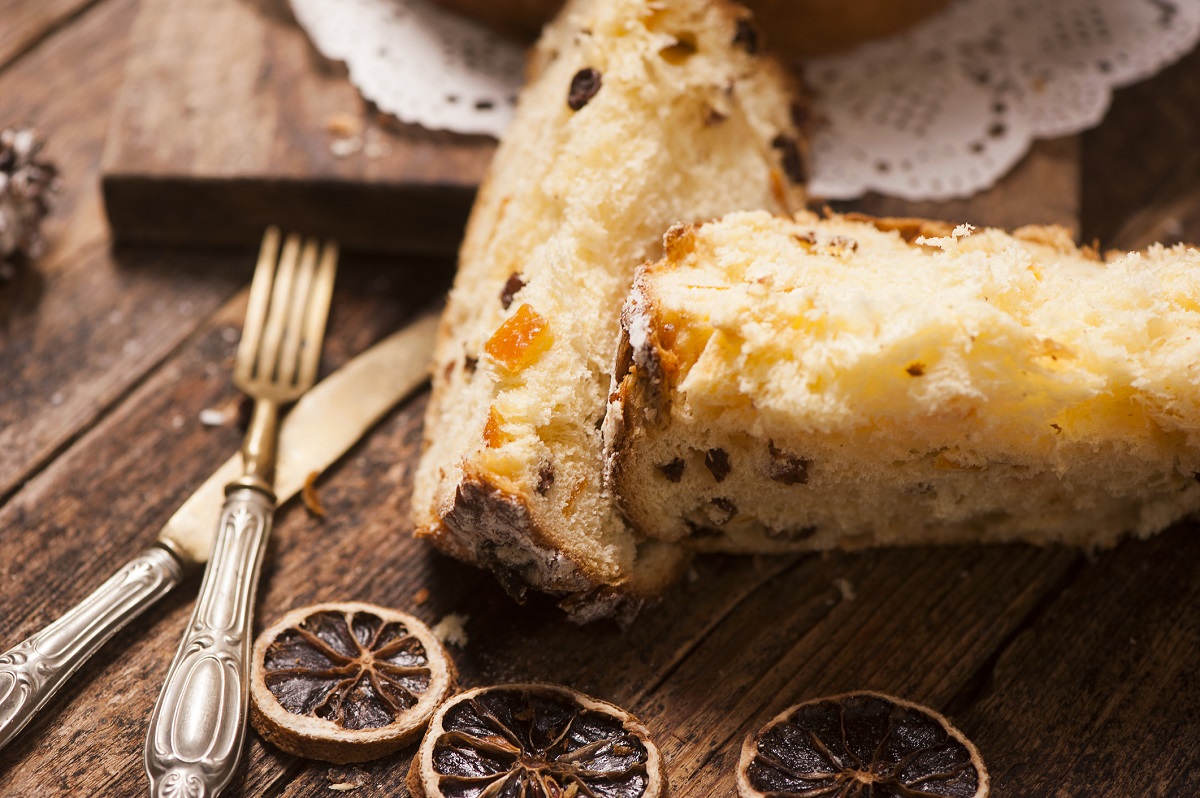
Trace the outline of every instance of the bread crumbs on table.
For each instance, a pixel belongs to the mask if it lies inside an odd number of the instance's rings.
[[[433,635],[446,645],[451,645],[461,648],[465,648],[469,639],[464,626],[469,617],[459,613],[449,613],[436,623],[432,628]]]
[[[357,115],[347,112],[341,112],[330,115],[326,121],[326,130],[331,134],[340,138],[344,138],[361,135],[363,126],[361,118]]]

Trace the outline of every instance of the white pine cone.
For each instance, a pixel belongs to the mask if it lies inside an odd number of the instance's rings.
[[[34,258],[40,255],[44,247],[41,231],[42,221],[50,210],[52,195],[59,191],[58,169],[51,163],[37,159],[43,143],[31,128],[10,128],[0,131],[0,280],[11,274],[13,264],[22,258]]]

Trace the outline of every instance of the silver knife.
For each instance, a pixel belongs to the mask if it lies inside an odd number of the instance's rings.
[[[208,561],[225,485],[241,473],[241,455],[232,456],[190,497],[161,529],[155,542],[66,614],[0,656],[0,749],[8,743],[81,665],[112,636],[182,581],[186,572]],[[437,321],[436,314],[428,313],[356,357],[311,389],[292,409],[282,423],[274,489],[280,504],[300,491],[309,475],[329,467],[402,399],[422,384],[427,377]]]

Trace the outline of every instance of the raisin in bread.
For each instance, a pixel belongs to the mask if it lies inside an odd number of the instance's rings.
[[[1148,536],[1200,507],[1200,251],[1181,247],[1100,258],[1076,248],[1062,228],[1030,227],[1009,234],[931,222],[797,215],[793,220],[759,212],[669,231],[666,257],[640,271],[622,315],[622,341],[606,428],[608,479],[628,520],[648,535],[710,551],[761,552],[893,544],[1022,541],[1105,547],[1126,533]]]
[[[580,620],[622,611],[676,578],[687,554],[677,546],[640,538],[622,521],[603,485],[601,421],[605,411],[621,306],[638,264],[661,253],[661,232],[677,221],[703,220],[742,208],[796,209],[802,201],[802,148],[792,121],[789,79],[776,62],[747,50],[737,35],[748,12],[726,1],[577,0],[549,27],[532,55],[530,78],[473,209],[439,335],[423,457],[416,475],[413,505],[417,532],[450,554],[494,570],[511,593],[529,586],[566,597],[566,605]]]

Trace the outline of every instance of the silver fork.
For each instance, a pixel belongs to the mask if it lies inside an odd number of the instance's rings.
[[[231,780],[243,748],[247,710],[251,621],[257,582],[276,503],[273,488],[280,409],[299,398],[315,380],[336,270],[337,246],[329,242],[318,252],[318,242],[290,235],[279,252],[280,231],[271,227],[265,234],[251,287],[244,329],[236,360],[233,383],[256,402],[243,446],[244,475],[228,485],[211,556],[190,621],[151,716],[144,754],[152,797],[207,798],[218,796]]]

